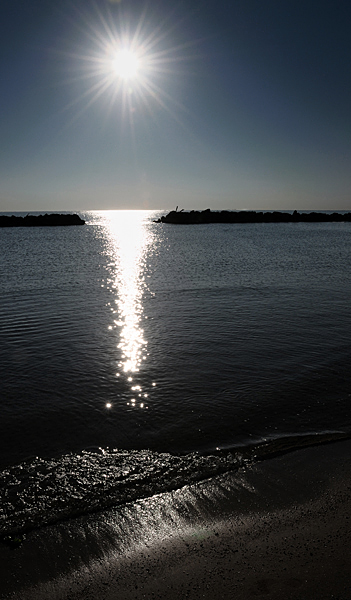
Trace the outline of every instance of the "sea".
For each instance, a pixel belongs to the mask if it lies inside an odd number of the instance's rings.
[[[85,226],[0,228],[0,536],[22,535],[31,530],[211,478],[215,475],[249,467],[252,463],[306,446],[351,437],[351,223],[302,223],[171,225],[153,222],[168,211],[80,211]]]

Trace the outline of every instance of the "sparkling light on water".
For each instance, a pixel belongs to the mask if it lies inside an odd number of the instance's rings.
[[[109,286],[114,293],[115,312],[114,326],[119,332],[118,347],[120,351],[121,358],[118,365],[127,375],[138,372],[147,344],[141,324],[143,313],[143,305],[142,298],[145,285],[144,272],[145,253],[150,240],[144,223],[145,217],[145,211],[112,211],[108,213],[109,225],[108,232],[110,244],[109,249],[111,261],[110,265],[113,266],[113,278]],[[127,381],[132,382],[134,377],[129,376]],[[132,389],[141,389],[134,386]]]

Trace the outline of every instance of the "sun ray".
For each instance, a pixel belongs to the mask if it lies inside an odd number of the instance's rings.
[[[108,89],[109,85],[108,81],[106,84],[100,87],[87,103],[83,106],[79,112],[75,114],[67,125],[72,125],[75,121],[79,119],[80,116],[86,112],[89,108],[91,106],[98,100],[100,96],[104,94],[104,92]]]
[[[72,48],[73,52],[63,53],[72,58],[72,67],[77,71],[64,82],[82,83],[85,88],[75,99],[67,104],[64,110],[79,107],[70,123],[76,120],[100,99],[104,97],[106,118],[113,115],[120,119],[122,128],[127,123],[134,139],[136,134],[136,124],[135,115],[146,116],[145,110],[156,120],[154,108],[158,107],[165,111],[185,129],[182,119],[188,112],[183,104],[167,91],[168,84],[173,85],[175,74],[184,72],[184,64],[189,58],[189,49],[197,46],[197,40],[176,41],[175,31],[182,20],[175,18],[177,7],[173,6],[166,16],[152,26],[153,14],[145,4],[140,14],[134,21],[126,17],[121,6],[112,11],[109,6],[105,12],[94,3],[92,12],[76,9],[79,18],[76,25],[85,38],[80,41],[80,49]]]

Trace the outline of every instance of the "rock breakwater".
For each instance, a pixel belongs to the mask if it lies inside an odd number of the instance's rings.
[[[196,224],[219,223],[282,223],[311,222],[351,222],[351,213],[330,213],[321,212],[299,213],[295,210],[293,213],[273,211],[269,212],[245,211],[230,211],[226,210],[218,211],[213,211],[207,209],[202,211],[172,211],[154,222],[162,223],[177,224]]]
[[[14,215],[10,216],[0,216],[0,227],[22,227],[45,226],[61,226],[84,225],[85,221],[76,214],[63,214],[53,213],[55,214],[35,215],[27,215],[24,217]]]

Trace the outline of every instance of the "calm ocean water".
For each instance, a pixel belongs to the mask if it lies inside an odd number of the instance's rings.
[[[0,532],[17,531],[76,514],[178,486],[232,468],[261,453],[272,454],[279,449],[351,433],[351,308],[351,224],[269,224],[172,226],[152,223],[162,213],[149,211],[80,212],[87,224],[82,227],[0,229],[0,383],[1,417],[0,423],[2,507],[0,513]]]

